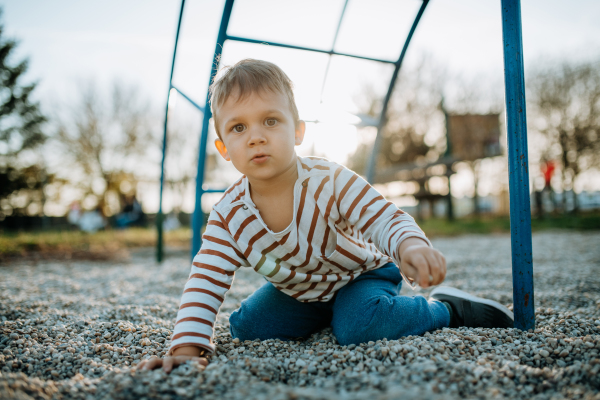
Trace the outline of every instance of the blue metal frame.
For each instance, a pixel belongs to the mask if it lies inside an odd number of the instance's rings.
[[[366,176],[368,182],[373,183],[375,174],[376,160],[380,147],[383,134],[383,130],[387,121],[387,110],[403,60],[415,30],[425,9],[429,2],[429,0],[424,0],[419,10],[406,40],[399,58],[395,64],[395,68],[382,107],[382,109],[378,125],[377,132],[372,151],[367,167]]]
[[[508,140],[509,162],[509,179],[514,299],[515,327],[524,330],[531,329],[535,327],[531,234],[531,219],[530,208],[524,83],[520,7],[520,0],[502,0],[502,8]],[[424,0],[415,18],[398,60],[392,61],[333,51],[348,1],[344,5],[331,50],[324,50],[226,35],[234,0],[226,0],[217,40],[209,81],[209,87],[218,69],[223,47],[226,40],[260,44],[299,50],[350,57],[396,65],[394,70],[383,105],[378,125],[378,130],[367,170],[367,180],[372,183],[375,173],[376,161],[386,120],[387,108],[405,55],[415,30],[429,1]],[[201,206],[202,194],[223,192],[223,189],[208,189],[203,187],[209,122],[212,115],[210,108],[208,91],[205,106],[201,107],[172,84],[177,47],[185,0],[182,0],[175,42],[165,117],[163,141],[163,156],[161,164],[160,199],[157,220],[158,233],[157,256],[158,261],[162,260],[163,239],[162,234],[162,200],[164,177],[164,165],[167,143],[167,130],[168,106],[171,90],[174,89],[194,106],[204,114],[200,142],[198,167],[196,181],[196,198],[192,226],[193,234],[191,256],[195,256],[201,245],[201,233],[204,223],[204,216]]]
[[[201,200],[204,193],[215,192],[221,192],[225,190],[206,190],[203,186],[205,167],[209,122],[212,116],[212,112],[210,108],[210,97],[207,89],[206,101],[199,150],[199,157],[196,181],[196,194],[195,207],[192,222],[192,238],[191,257],[193,258],[200,248],[201,244],[201,232],[204,225],[204,215],[201,205]],[[214,53],[215,57],[212,61],[212,66],[209,78],[208,88],[219,69],[220,60],[224,44],[227,38],[226,34],[234,2],[234,0],[226,0],[223,13]]]
[[[529,182],[525,92],[521,22],[521,13],[520,0],[502,0],[502,17],[505,75],[505,91],[509,169],[510,214],[511,235],[513,290],[513,296],[515,320],[515,327],[522,330],[527,330],[535,328],[531,225],[530,195]]]
[[[171,84],[171,88],[174,89],[191,104],[201,112],[204,113],[205,108],[199,105],[195,102],[178,88],[172,85]]]
[[[293,45],[279,43],[270,41],[268,42],[252,39],[234,36],[227,36],[228,41],[229,40],[249,43],[258,44],[267,44],[271,46],[287,48],[291,49],[300,50],[332,55],[337,55],[366,60],[390,64],[394,64],[394,61],[374,58],[357,55],[348,53],[344,53],[336,52],[332,50],[327,50],[317,49]]]
[[[173,54],[172,64],[169,81],[169,88],[167,98],[164,122],[163,140],[163,144],[161,164],[160,190],[159,207],[156,220],[157,228],[157,248],[156,257],[158,262],[161,262],[163,258],[163,213],[162,206],[164,182],[164,167],[166,155],[167,143],[168,114],[169,108],[169,102],[171,94],[173,76],[181,24],[185,4],[185,0],[182,0],[180,10],[174,47]]]

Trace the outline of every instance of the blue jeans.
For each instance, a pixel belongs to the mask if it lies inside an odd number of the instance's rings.
[[[265,339],[296,340],[303,339],[324,328],[331,326],[339,344],[343,345],[356,344],[383,339],[393,340],[410,335],[420,335],[426,332],[449,326],[450,313],[443,303],[433,300],[428,301],[422,296],[399,296],[402,279],[397,266],[391,262],[377,269],[364,273],[336,292],[333,298],[327,302],[301,302],[281,292],[268,282],[241,303],[240,308],[233,312],[229,318],[231,337],[243,340]]]

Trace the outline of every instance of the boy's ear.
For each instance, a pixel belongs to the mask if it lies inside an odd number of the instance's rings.
[[[302,144],[304,138],[305,130],[306,126],[304,121],[300,119],[296,125],[295,132],[295,145],[297,146]]]
[[[223,158],[227,161],[231,161],[229,156],[228,153],[227,149],[225,145],[221,139],[215,139],[215,145],[218,151]]]

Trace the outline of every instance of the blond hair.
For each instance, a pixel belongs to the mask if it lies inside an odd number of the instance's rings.
[[[221,137],[218,127],[218,122],[217,109],[225,103],[234,90],[238,89],[238,101],[242,100],[252,93],[259,93],[265,91],[270,91],[276,93],[280,93],[287,97],[296,126],[299,121],[299,116],[293,93],[293,83],[285,73],[276,65],[266,61],[251,59],[244,59],[232,66],[225,66],[215,76],[209,89],[211,109],[215,123],[215,129],[220,139]]]

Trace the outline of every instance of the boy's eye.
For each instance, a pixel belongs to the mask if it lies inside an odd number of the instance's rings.
[[[268,118],[265,123],[266,123],[267,126],[275,126],[277,122],[277,119],[273,118]]]
[[[243,132],[245,128],[244,125],[240,124],[233,126],[232,131],[239,133]]]

